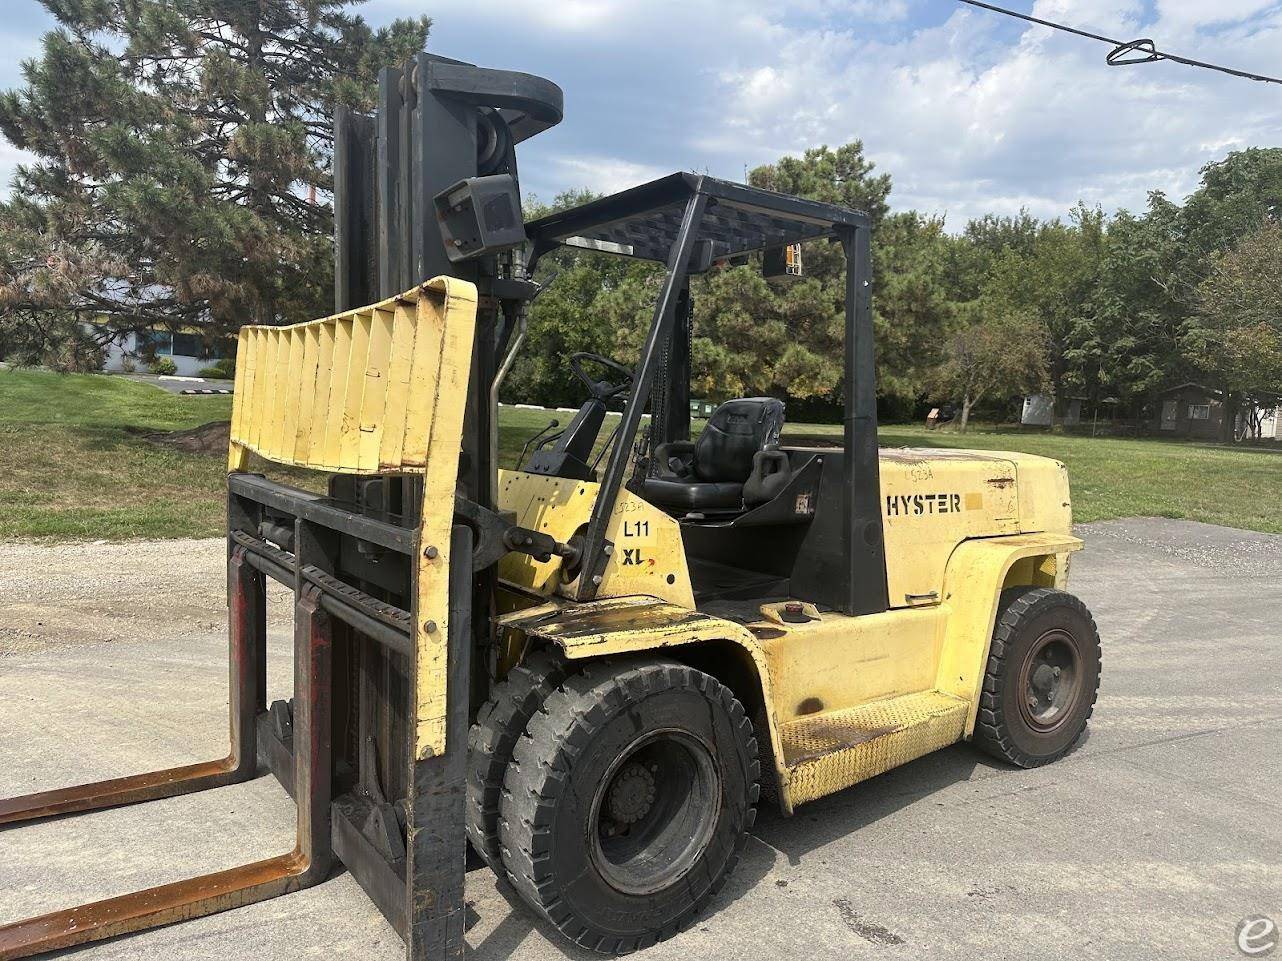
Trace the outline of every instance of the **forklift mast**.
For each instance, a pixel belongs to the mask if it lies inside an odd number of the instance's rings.
[[[482,68],[422,51],[400,68],[385,68],[380,72],[377,114],[371,118],[340,107],[335,121],[335,312],[340,312],[395,296],[430,277],[450,276],[476,284],[480,295],[459,488],[472,502],[493,510],[493,387],[502,357],[535,288],[526,281],[518,250],[456,260],[445,247],[434,199],[446,189],[472,178],[510,176],[519,202],[519,181],[515,145],[559,123],[563,116],[562,91],[552,82],[527,74]]]

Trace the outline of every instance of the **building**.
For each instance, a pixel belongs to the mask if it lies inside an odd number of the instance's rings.
[[[208,343],[201,334],[193,332],[171,332],[165,328],[122,334],[108,343],[104,352],[104,370],[110,372],[124,372],[134,369],[145,371],[153,358],[166,358],[172,360],[178,376],[197,376],[199,371],[210,366],[223,357],[234,356],[234,340]]]
[[[1237,421],[1238,436],[1247,439],[1254,439],[1274,441],[1282,440],[1282,408],[1275,397],[1271,402],[1256,408],[1252,417],[1239,413]],[[1254,431],[1258,424],[1258,436]]]
[[[1194,383],[1186,383],[1169,389],[1160,394],[1156,421],[1154,426],[1160,435],[1208,439],[1220,439],[1223,435],[1225,409],[1223,392]]]
[[[1159,410],[1154,426],[1160,435],[1217,440],[1223,439],[1225,408],[1223,392],[1194,383],[1187,383],[1169,389],[1159,395]],[[1275,396],[1269,403],[1245,410],[1238,409],[1234,423],[1234,438],[1239,439],[1254,439],[1253,422],[1258,421],[1260,440],[1282,440],[1282,407]]]
[[[1021,425],[1032,427],[1051,427],[1053,422],[1053,397],[1048,394],[1025,395],[1021,416]],[[1067,400],[1063,416],[1059,422],[1065,426],[1075,426],[1080,424],[1083,398],[1072,397]]]
[[[1264,411],[1261,420],[1261,439],[1282,440],[1282,407],[1275,407],[1270,410]]]

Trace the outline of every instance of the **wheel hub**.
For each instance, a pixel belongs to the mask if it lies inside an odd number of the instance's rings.
[[[1036,667],[1031,678],[1031,686],[1040,699],[1053,700],[1057,680],[1058,672],[1048,664],[1043,662]]]
[[[634,760],[625,765],[615,777],[608,794],[607,805],[610,817],[620,825],[632,824],[644,818],[653,805],[656,795],[656,786],[653,771]]]
[[[1081,674],[1075,645],[1065,631],[1053,630],[1042,636],[1030,649],[1023,667],[1023,713],[1030,726],[1039,731],[1047,732],[1058,727],[1070,713],[1079,693]]]
[[[665,729],[647,733],[625,748],[600,783],[594,798],[588,827],[593,863],[607,884],[625,894],[639,896],[654,894],[669,888],[697,864],[711,840],[718,821],[721,804],[721,778],[711,751],[704,741],[683,730]]]

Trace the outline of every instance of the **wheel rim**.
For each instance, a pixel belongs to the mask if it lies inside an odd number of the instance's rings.
[[[1082,674],[1080,657],[1072,636],[1061,628],[1045,633],[1031,646],[1023,664],[1018,688],[1021,712],[1026,723],[1033,729],[1042,733],[1054,731],[1069,719],[1081,688]]]
[[[672,886],[696,864],[710,843],[721,809],[721,778],[708,745],[684,731],[667,730],[648,733],[629,745],[612,764],[595,793],[588,830],[594,864],[607,883],[624,894],[649,895]]]

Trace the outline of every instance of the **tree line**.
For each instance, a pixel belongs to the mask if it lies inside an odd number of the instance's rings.
[[[943,218],[889,208],[892,176],[875,170],[858,141],[835,148],[819,147],[750,171],[751,184],[863,210],[873,219],[874,305],[882,417],[893,421],[920,417],[933,403],[954,402],[962,412],[1004,418],[1026,392],[1049,394],[1058,417],[1074,397],[1105,416],[1150,417],[1160,390],[1192,380],[1223,392],[1232,411],[1275,403],[1282,390],[1282,207],[1282,149],[1246,148],[1202,168],[1199,187],[1181,203],[1153,190],[1143,211],[1107,214],[1081,203],[1061,218],[1045,220],[1027,214],[979,217],[950,233]],[[816,241],[803,246],[804,278],[780,287],[763,280],[759,263],[718,269],[694,279],[693,392],[713,400],[762,392],[786,399],[793,418],[838,420],[841,413],[844,262],[836,242]],[[549,286],[531,310],[530,337],[505,389],[511,399],[559,406],[577,402],[579,390],[561,360],[576,349],[614,354],[624,361],[633,359],[651,315],[660,269],[598,254],[563,251],[539,268]],[[528,210],[531,217],[582,202],[591,196],[579,190]]]
[[[326,314],[332,301],[331,115],[338,105],[370,109],[378,70],[424,47],[430,23],[417,17],[374,31],[342,0],[41,0],[58,22],[37,58],[23,64],[24,85],[0,95],[0,133],[38,159],[20,167],[0,212],[0,357],[74,370],[94,366],[105,338],[143,329],[199,330],[212,342],[246,323],[288,323]],[[892,177],[868,161],[861,142],[809,150],[751,170],[752,184],[866,211],[874,225],[874,305],[883,419],[910,419],[943,400],[997,418],[1025,391],[1051,394],[1060,412],[1071,397],[1122,417],[1142,417],[1164,387],[1195,380],[1223,392],[1231,408],[1249,410],[1282,389],[1281,149],[1243,149],[1203,168],[1198,189],[1181,201],[1153,191],[1144,209],[1109,215],[1081,204],[1060,218],[984,215],[956,229],[940,217],[891,209]],[[814,241],[803,249],[804,277],[782,286],[764,281],[758,263],[715,270],[694,279],[693,394],[710,400],[766,393],[786,399],[793,420],[838,418],[842,403],[843,259],[836,245]],[[529,338],[505,388],[506,399],[562,406],[581,400],[564,358],[579,349],[634,359],[659,286],[658,266],[563,250],[544,259],[538,279],[547,285],[531,309]],[[531,217],[591,199],[582,189],[528,207]]]

